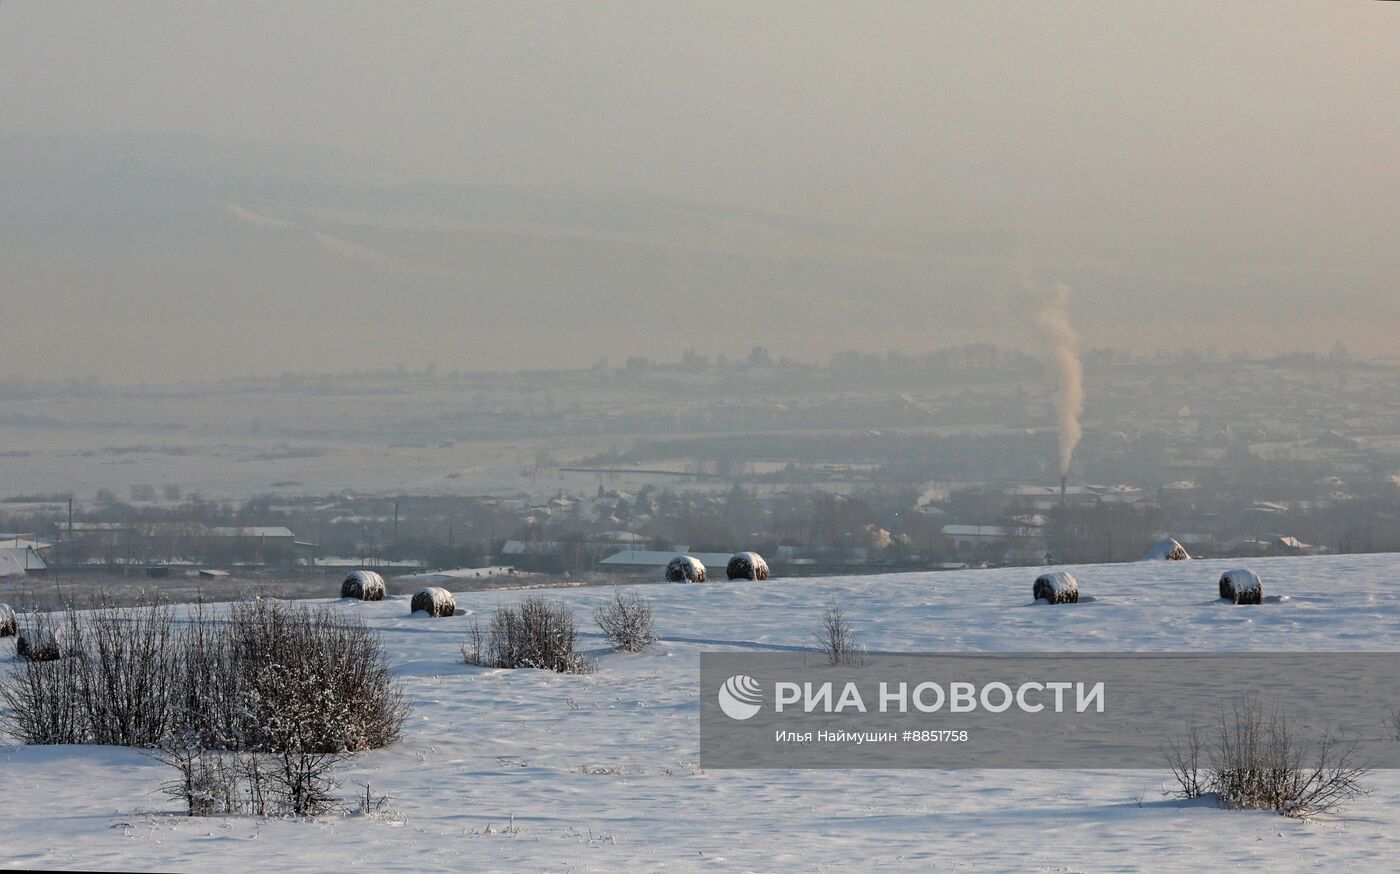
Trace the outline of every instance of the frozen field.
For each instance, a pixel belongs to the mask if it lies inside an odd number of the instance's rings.
[[[157,790],[167,771],[132,750],[90,747],[0,748],[0,864],[8,866],[157,870],[631,870],[659,868],[733,870],[1209,870],[1228,866],[1391,870],[1400,851],[1400,772],[1380,772],[1367,780],[1374,793],[1333,816],[1305,823],[1262,812],[1227,812],[1165,796],[1166,771],[989,771],[701,772],[698,766],[697,655],[704,650],[764,651],[809,648],[825,601],[840,599],[870,649],[901,651],[1394,650],[1400,647],[1400,555],[1251,560],[1269,595],[1288,599],[1255,607],[1233,607],[1216,601],[1216,578],[1234,562],[1167,562],[1072,568],[1091,604],[1027,608],[1033,569],[638,587],[653,602],[662,642],[641,656],[607,653],[589,613],[613,591],[603,587],[552,592],[573,606],[600,669],[588,677],[472,668],[458,663],[469,616],[521,598],[519,591],[459,594],[459,616],[434,620],[409,616],[407,598],[351,606],[378,629],[415,705],[402,744],[362,756],[342,771],[347,797],[367,781],[402,814],[399,822],[335,816],[312,822],[184,818]],[[12,643],[3,642],[0,663],[13,659]]]

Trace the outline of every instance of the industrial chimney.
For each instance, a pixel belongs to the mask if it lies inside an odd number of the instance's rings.
[[[1067,475],[1062,475],[1060,479],[1060,504],[1062,510],[1066,504],[1067,480]]]

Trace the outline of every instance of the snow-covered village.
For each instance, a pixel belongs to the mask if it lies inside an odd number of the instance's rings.
[[[1400,841],[1400,277],[1397,90],[1396,13],[1386,5],[806,2],[550,3],[206,2],[0,3],[0,289],[0,869],[55,871],[1136,871],[1394,869]]]

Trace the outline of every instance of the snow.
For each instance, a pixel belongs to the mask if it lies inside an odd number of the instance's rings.
[[[471,621],[524,597],[513,591],[458,592],[458,615],[430,622],[411,616],[403,596],[376,603],[326,600],[375,626],[415,708],[400,744],[360,756],[342,771],[343,793],[389,793],[398,817],[328,817],[312,822],[183,818],[158,790],[168,770],[136,750],[88,747],[0,747],[0,842],[6,866],[142,870],[294,870],[317,869],[534,871],[697,870],[1210,870],[1227,868],[1390,870],[1400,850],[1400,772],[1378,772],[1366,780],[1373,792],[1339,815],[1304,823],[1261,812],[1226,811],[1164,797],[1167,771],[699,771],[698,764],[697,664],[700,651],[807,651],[826,604],[839,599],[869,649],[889,651],[1400,651],[1400,555],[1261,558],[1252,564],[1286,600],[1241,610],[1216,600],[1218,579],[1235,564],[1211,560],[1066,567],[1097,599],[1064,609],[1026,609],[1027,569],[619,587],[651,599],[661,641],[639,655],[613,653],[591,620],[592,610],[613,597],[616,587],[569,588],[548,595],[572,606],[597,673],[576,676],[461,665],[459,650]],[[13,659],[12,645],[0,639],[0,669]]]
[[[394,578],[400,582],[416,582],[449,585],[467,580],[488,579],[505,576],[515,576],[516,572],[513,566],[489,566],[491,567],[450,569],[414,574],[400,575]]]

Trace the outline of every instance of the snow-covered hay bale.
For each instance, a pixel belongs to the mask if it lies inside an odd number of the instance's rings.
[[[0,637],[17,635],[18,630],[18,620],[15,612],[8,604],[0,603]]]
[[[411,602],[411,609],[412,613],[424,612],[433,617],[449,617],[454,615],[456,608],[454,596],[444,588],[438,587],[425,587],[418,590],[413,596]]]
[[[732,555],[727,564],[726,572],[729,580],[742,579],[758,581],[769,579],[769,568],[764,559],[758,554],[754,552],[739,552]]]
[[[386,587],[383,578],[376,572],[360,570],[350,573],[343,581],[341,591],[341,598],[352,598],[365,601],[382,601],[386,594]]]
[[[1242,568],[1226,571],[1221,577],[1219,583],[1219,596],[1236,604],[1262,604],[1262,583],[1260,578],[1254,571]]]
[[[676,583],[688,582],[693,583],[703,583],[707,581],[707,572],[703,563],[691,556],[684,555],[673,558],[666,567],[666,581]]]
[[[55,628],[45,626],[21,628],[17,633],[16,654],[22,658],[32,661],[50,661],[59,659],[63,653],[61,636]]]
[[[1034,581],[1033,593],[1035,600],[1046,600],[1049,604],[1072,603],[1077,603],[1079,599],[1079,591],[1077,581],[1071,574],[1061,571],[1056,571],[1041,575]]]
[[[1163,560],[1188,560],[1192,558],[1179,542],[1171,538],[1165,538],[1154,545],[1143,558],[1144,561]]]

